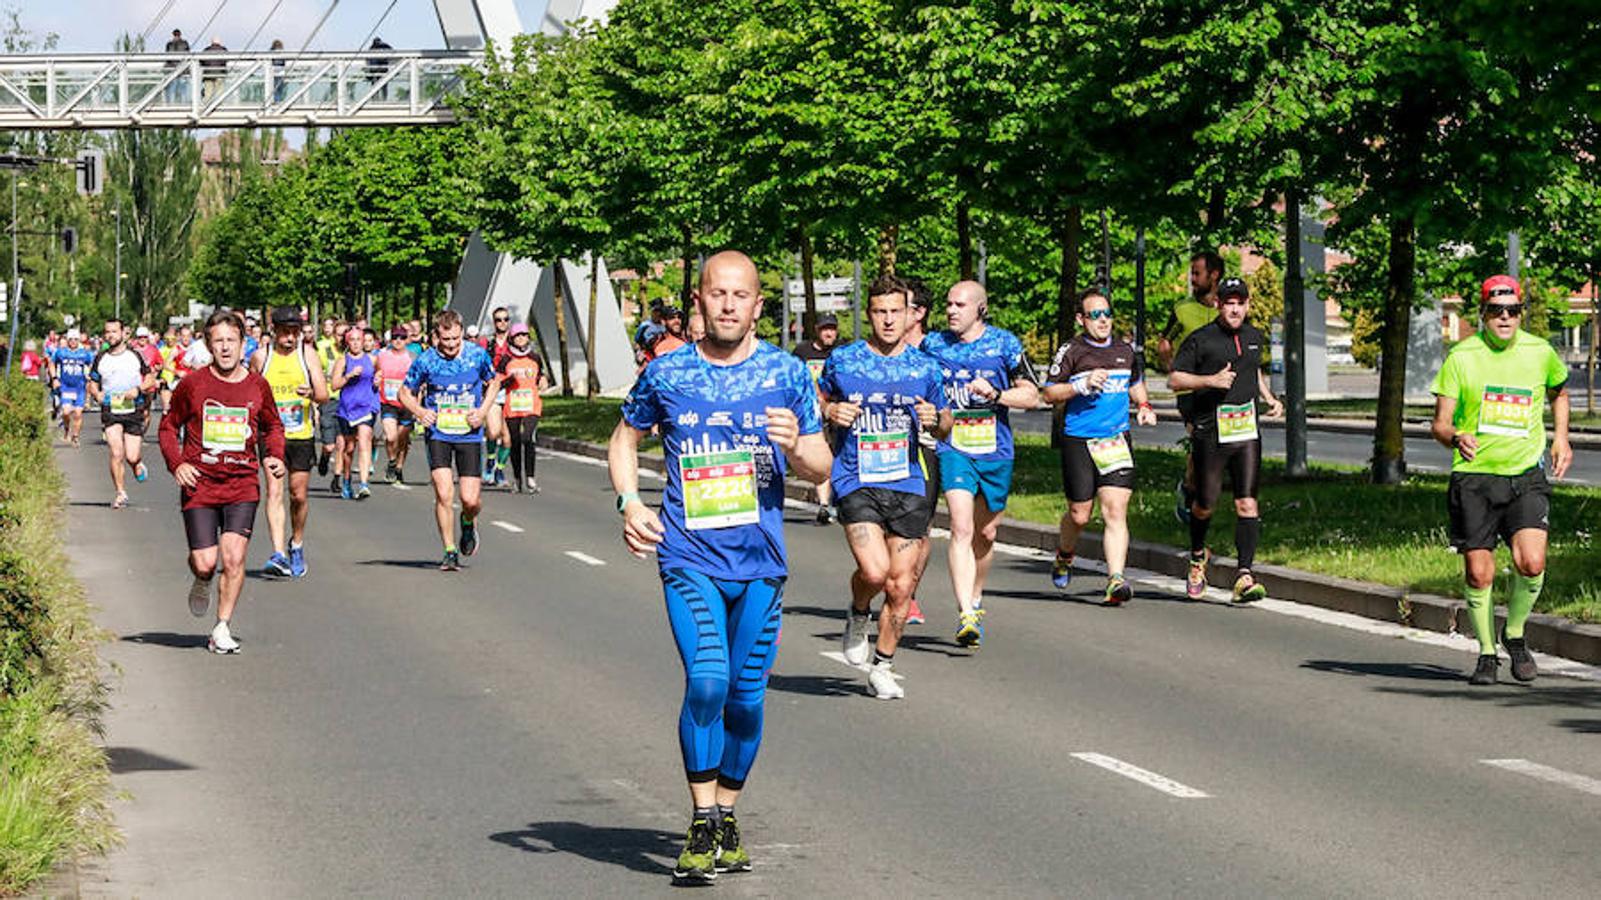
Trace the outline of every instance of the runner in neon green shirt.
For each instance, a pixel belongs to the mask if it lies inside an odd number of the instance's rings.
[[[1528,683],[1537,677],[1537,667],[1524,642],[1524,625],[1542,589],[1546,559],[1550,488],[1546,478],[1544,402],[1551,399],[1555,432],[1549,463],[1550,475],[1561,479],[1573,459],[1568,437],[1569,412],[1568,371],[1549,343],[1519,328],[1523,307],[1518,281],[1500,274],[1485,281],[1481,288],[1481,330],[1453,347],[1433,385],[1436,407],[1432,432],[1437,441],[1455,449],[1448,496],[1451,543],[1464,557],[1465,597],[1481,652],[1469,683],[1482,686],[1496,683],[1499,660],[1495,649],[1493,587],[1496,545],[1504,540],[1511,549],[1514,569],[1502,641],[1509,653],[1514,678]]]

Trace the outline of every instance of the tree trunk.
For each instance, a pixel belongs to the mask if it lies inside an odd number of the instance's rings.
[[[1222,227],[1226,216],[1226,194],[1223,188],[1213,188],[1209,194],[1206,213],[1206,227],[1209,232],[1215,232]],[[1215,233],[1212,237],[1216,240]]]
[[[1590,278],[1591,284],[1591,296],[1590,339],[1587,360],[1587,413],[1593,416],[1596,412],[1595,385],[1598,345],[1601,341],[1601,308],[1598,308],[1598,300],[1597,269],[1601,267],[1592,267]]]
[[[1061,251],[1061,264],[1058,283],[1057,339],[1059,344],[1068,341],[1074,333],[1074,299],[1078,290],[1080,266],[1081,212],[1080,206],[1074,205],[1067,209],[1065,219],[1058,227],[1058,240]]]
[[[893,276],[896,272],[898,245],[898,225],[890,224],[881,229],[878,238],[878,274],[882,276]]]
[[[565,297],[567,293],[562,262],[559,258],[554,264],[554,276],[553,280],[555,315],[558,350],[557,354],[560,364],[561,388],[562,396],[570,397],[574,393],[571,382],[569,368],[569,359],[567,349],[567,331],[565,313]]]
[[[1403,433],[1406,364],[1411,310],[1416,294],[1416,265],[1415,222],[1408,214],[1391,220],[1388,259],[1388,275],[1381,335],[1381,369],[1371,478],[1377,484],[1398,484],[1404,480],[1406,473]]]
[[[692,238],[692,232],[689,226],[685,225],[682,229],[683,245],[683,254],[682,259],[683,273],[680,297],[680,306],[687,310],[692,299],[694,250]],[[642,302],[641,307],[641,315],[645,317],[647,313]]]
[[[423,291],[423,282],[419,281],[413,283],[413,301],[412,305],[413,311],[413,318],[420,319]]]
[[[598,254],[592,251],[590,257],[588,322],[585,336],[586,342],[586,355],[587,383],[586,398],[592,401],[600,389],[600,385],[595,358],[596,346],[596,330],[598,302]]]
[[[805,228],[800,228],[799,235],[801,251],[802,279],[804,295],[804,309],[802,325],[802,337],[815,337],[815,328],[817,316],[817,300],[814,281],[814,265],[812,241]]]
[[[1301,263],[1300,194],[1293,188],[1285,193],[1285,252],[1286,264],[1283,282],[1283,293],[1285,308],[1285,334],[1286,442],[1286,475],[1291,478],[1305,478],[1309,473],[1307,456],[1306,361],[1305,357],[1306,301]]]
[[[964,200],[960,200],[956,208],[956,227],[959,257],[960,277],[964,280],[974,280],[976,272],[972,241],[970,205]]]

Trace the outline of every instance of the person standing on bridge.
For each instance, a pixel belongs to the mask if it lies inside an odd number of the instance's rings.
[[[1508,649],[1513,677],[1527,683],[1537,678],[1537,666],[1524,641],[1524,625],[1543,588],[1551,490],[1546,476],[1544,402],[1550,400],[1555,425],[1549,461],[1550,475],[1562,478],[1574,457],[1569,440],[1570,399],[1567,389],[1568,369],[1547,341],[1519,328],[1524,310],[1519,282],[1507,275],[1496,275],[1481,285],[1481,329],[1452,348],[1431,388],[1437,399],[1431,434],[1455,451],[1447,496],[1450,544],[1464,557],[1465,598],[1481,654],[1468,682],[1484,686],[1498,682],[1493,589],[1496,544],[1504,541],[1510,548],[1513,566],[1502,644]]]
[[[169,82],[164,90],[164,101],[170,104],[188,102],[187,90],[188,78],[186,74],[178,74]],[[170,40],[165,44],[164,51],[170,54],[187,54],[192,49],[179,28],[172,31]],[[178,60],[170,60],[163,67],[170,71],[188,64]]]
[[[761,743],[765,689],[776,652],[787,563],[783,536],[784,478],[787,469],[815,484],[827,478],[833,458],[822,436],[816,388],[802,361],[755,337],[754,324],[763,305],[757,268],[746,254],[724,250],[705,261],[693,299],[707,320],[708,334],[700,343],[651,361],[626,399],[609,447],[609,467],[626,545],[637,558],[657,553],[669,621],[687,675],[679,720],[679,739],[693,810],[684,848],[673,871],[676,880],[710,882],[721,871],[747,871],[752,864],[733,812]],[[667,483],[660,515],[639,496],[638,447],[658,428],[666,459]]]
[[[194,578],[188,598],[191,614],[203,617],[210,606],[211,585],[219,567],[217,619],[207,644],[213,653],[234,654],[241,649],[229,626],[243,587],[248,546],[260,495],[258,469],[265,468],[271,478],[283,478],[286,474],[284,431],[269,381],[242,365],[244,323],[237,313],[219,310],[209,317],[203,331],[211,362],[186,376],[174,390],[170,408],[160,421],[159,443],[166,464],[180,487],[180,503],[189,550],[188,563]]]

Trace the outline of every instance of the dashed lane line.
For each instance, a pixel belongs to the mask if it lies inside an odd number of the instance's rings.
[[[492,520],[491,524],[508,532],[516,534],[524,533],[525,529],[512,523],[501,520]]]
[[[1093,752],[1078,752],[1070,754],[1072,757],[1135,781],[1162,792],[1181,799],[1200,799],[1209,798],[1209,794],[1111,756]]]
[[[602,566],[606,565],[605,561],[576,550],[567,550],[564,555],[590,566]]]
[[[1481,763],[1596,796],[1601,796],[1601,780],[1559,769],[1519,758],[1509,759],[1483,759]]]

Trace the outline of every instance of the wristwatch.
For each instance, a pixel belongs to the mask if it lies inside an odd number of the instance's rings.
[[[626,492],[618,495],[616,501],[616,509],[619,514],[623,513],[626,507],[629,503],[640,499],[638,492]]]

